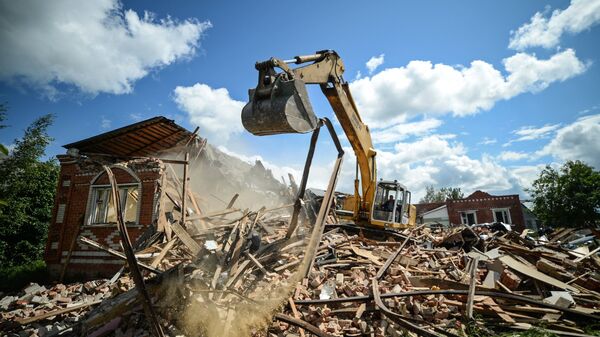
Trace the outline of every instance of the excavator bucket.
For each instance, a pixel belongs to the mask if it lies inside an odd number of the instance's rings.
[[[246,130],[255,135],[270,135],[288,133],[305,133],[313,131],[318,126],[318,120],[312,108],[304,82],[300,79],[284,80],[280,75],[271,85],[256,88],[249,91],[249,96],[250,100],[245,106],[242,111],[242,123]]]

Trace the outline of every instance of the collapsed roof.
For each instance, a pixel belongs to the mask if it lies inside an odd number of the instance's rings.
[[[172,148],[190,139],[193,135],[193,133],[178,125],[173,121],[162,116],[158,116],[143,121],[72,143],[62,146],[67,149],[77,149],[80,153],[91,154],[104,154],[118,156],[150,156],[159,151]]]

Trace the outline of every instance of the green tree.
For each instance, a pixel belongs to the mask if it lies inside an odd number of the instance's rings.
[[[7,109],[5,104],[0,103],[0,129],[6,128],[8,126],[4,124],[3,123],[6,118],[6,113]],[[5,156],[7,156],[9,152],[8,148],[5,147],[4,144],[0,144],[0,159]]]
[[[596,171],[590,166],[580,161],[567,161],[558,171],[548,165],[533,183],[532,188],[527,190],[531,194],[534,206],[533,210],[536,215],[544,224],[552,226],[571,227],[593,226],[600,221],[600,172]]]
[[[420,203],[444,202],[449,199],[452,200],[460,199],[464,198],[464,194],[460,188],[444,187],[437,191],[435,189],[433,185],[431,185],[426,187],[426,194],[420,201]]]
[[[4,201],[5,205],[0,207],[0,265],[4,268],[23,264],[41,258],[44,250],[48,227],[50,221],[59,169],[55,160],[42,161],[47,145],[53,140],[47,135],[47,130],[53,121],[53,115],[45,115],[33,122],[25,131],[23,138],[14,140],[15,147],[11,153],[0,162],[0,200]]]

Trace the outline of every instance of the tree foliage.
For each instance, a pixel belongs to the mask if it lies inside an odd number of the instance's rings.
[[[6,118],[6,113],[7,109],[5,104],[0,103],[0,129],[6,128],[8,126],[4,124],[4,122]],[[3,145],[5,144],[0,144],[0,158],[4,157],[1,155],[7,156],[9,152],[7,148]]]
[[[59,169],[57,163],[53,160],[42,161],[47,145],[53,140],[47,135],[47,130],[53,121],[53,115],[46,115],[37,119],[26,129],[23,138],[14,140],[15,148],[0,163],[0,198],[5,204],[0,207],[0,265],[7,267],[23,264],[41,258],[44,248],[53,205]]]
[[[426,194],[420,201],[420,203],[444,202],[448,199],[453,200],[460,199],[464,198],[464,194],[460,188],[444,187],[436,191],[434,187],[431,185],[426,187]]]
[[[580,161],[568,161],[558,170],[548,166],[541,172],[539,177],[533,182],[532,188],[527,191],[532,195],[534,207],[534,213],[545,225],[570,227],[593,226],[600,221],[600,172]]]

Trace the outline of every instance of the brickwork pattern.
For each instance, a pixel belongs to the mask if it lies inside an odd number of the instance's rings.
[[[121,250],[119,234],[115,225],[85,225],[91,186],[96,185],[108,185],[108,177],[99,170],[93,171],[83,169],[74,158],[64,155],[58,155],[61,168],[53,212],[53,216],[49,231],[45,255],[45,259],[52,274],[61,270],[73,240],[79,234],[113,249]],[[139,168],[133,171],[115,166],[113,170],[118,184],[139,183],[141,188],[140,192],[138,221],[138,225],[127,225],[130,237],[133,243],[145,229],[152,224],[155,194],[161,174],[160,170],[153,169],[149,170]],[[88,277],[109,276],[116,271],[123,265],[123,261],[98,250],[77,242],[74,246],[67,272],[70,275],[84,275]],[[66,205],[62,223],[56,223],[56,214],[60,204]]]

